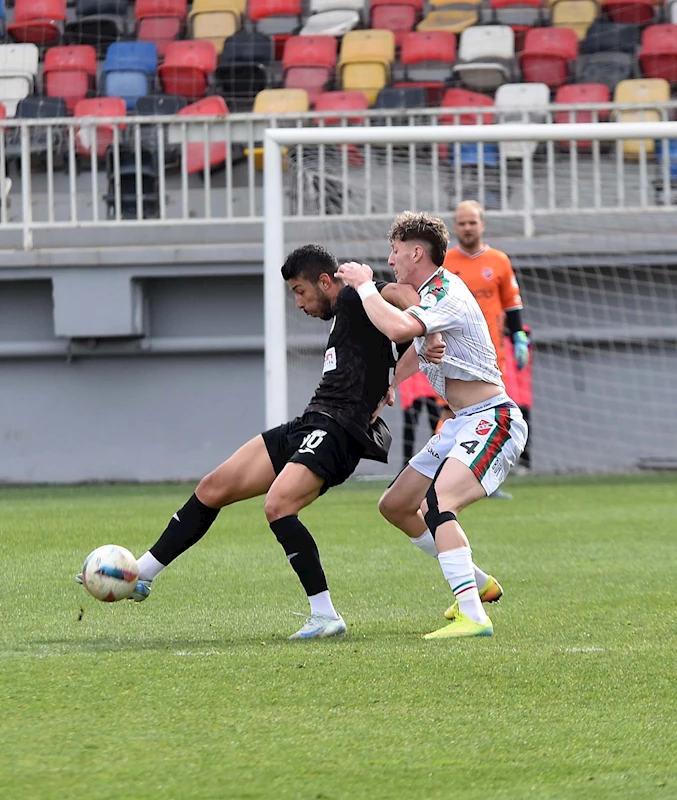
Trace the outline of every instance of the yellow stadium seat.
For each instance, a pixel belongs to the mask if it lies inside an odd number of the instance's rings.
[[[551,12],[551,23],[553,27],[561,27],[573,29],[580,41],[584,39],[589,28],[599,15],[600,9],[595,0],[550,0]]]
[[[343,37],[339,59],[338,70],[343,90],[358,90],[364,93],[370,105],[374,103],[379,92],[391,79],[391,66],[395,59],[395,37],[393,32],[389,30],[370,29],[350,31]]]
[[[246,9],[246,0],[194,0],[189,19],[191,38],[212,41],[218,54],[222,52],[225,40],[239,30],[241,26],[241,18]]]
[[[651,102],[662,103],[670,100],[670,85],[665,79],[635,79],[621,81],[616,87],[613,98],[614,102],[625,104],[635,103],[644,105]],[[661,112],[657,109],[644,108],[635,110],[624,110],[616,112],[615,119],[619,122],[656,122],[662,119]],[[641,150],[641,142],[644,141],[646,156],[653,156],[655,149],[655,142],[652,138],[645,140],[623,140],[623,153],[630,158],[638,158]]]
[[[417,31],[443,30],[458,34],[462,33],[465,29],[478,23],[478,12],[483,0],[467,0],[467,2],[454,3],[444,2],[444,0],[432,0],[429,4],[432,9],[416,27]]]
[[[268,89],[260,91],[256,96],[253,108],[253,113],[270,114],[278,115],[303,113],[309,110],[309,98],[305,89],[281,89]],[[254,163],[257,170],[263,170],[263,147],[254,147]],[[245,147],[244,154],[246,158],[249,153],[249,149]],[[283,165],[285,170],[288,166],[286,156]],[[287,156],[285,148],[283,155]]]

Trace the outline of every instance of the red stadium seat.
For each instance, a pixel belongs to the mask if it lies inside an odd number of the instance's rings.
[[[38,45],[47,45],[52,44],[60,40],[67,12],[66,5],[66,0],[15,0],[14,17],[14,22],[8,25],[6,30],[9,37],[16,42],[31,43]]]
[[[533,28],[527,32],[522,53],[520,57],[521,67],[524,81],[545,83],[550,89],[557,89],[565,83],[569,75],[569,65],[576,60],[578,53],[578,39],[576,33],[568,28]]]
[[[190,143],[186,144],[187,162],[187,170],[188,174],[203,172],[207,166],[212,168],[224,163],[227,157],[227,145],[223,142],[217,142],[209,145],[209,164],[205,165],[204,150],[204,143]],[[216,94],[202,99],[180,110],[177,116],[210,116],[217,115],[224,116],[229,113],[225,100]]]
[[[88,93],[94,91],[96,85],[97,67],[97,58],[96,49],[89,45],[54,46],[46,51],[44,62],[43,77],[44,94],[49,97],[63,98],[66,102],[69,113],[73,113],[77,102],[87,97]]]
[[[420,87],[426,89],[429,105],[439,105],[445,89],[445,82],[452,78],[452,68],[456,58],[456,36],[449,31],[437,30],[428,31],[411,31],[403,37],[400,54],[400,61],[404,68],[404,79],[394,84],[395,88]]]
[[[609,89],[605,84],[591,83],[589,84],[572,84],[559,87],[555,97],[555,104],[568,104],[609,103],[611,98]],[[598,122],[607,122],[611,112],[602,110],[595,113],[591,110],[568,110],[555,112],[555,123],[560,124],[574,122],[579,123]],[[592,147],[592,141],[579,141],[576,148],[582,151],[590,151]],[[560,147],[570,148],[570,142],[561,142]]]
[[[369,106],[368,100],[363,92],[355,90],[346,90],[342,91],[334,91],[324,92],[317,97],[315,104],[315,110],[319,112],[336,111],[364,111],[368,110]],[[325,124],[338,124],[342,121],[340,117],[327,117],[323,119]],[[363,122],[364,116],[349,117],[350,124],[359,124]]]
[[[494,100],[489,96],[476,92],[459,88],[447,89],[441,103],[441,109],[476,108],[494,107]],[[494,115],[468,112],[461,114],[440,115],[440,124],[453,124],[470,125],[483,124],[488,125],[494,123]]]
[[[150,41],[155,43],[160,57],[164,57],[169,44],[180,37],[185,27],[187,12],[187,0],[136,0],[135,7],[136,38],[141,41]]]
[[[637,25],[646,25],[651,23],[654,19],[655,4],[654,0],[602,0],[602,10],[607,13],[609,17],[613,22],[622,23],[627,23]]]
[[[370,0],[370,28],[391,30],[395,35],[396,46],[401,46],[407,33],[412,31],[414,27],[421,19],[424,5],[422,0]]]
[[[108,97],[82,99],[75,104],[74,117],[119,117],[126,116],[127,110],[126,101],[122,98]],[[96,152],[99,159],[103,159],[107,149],[114,141],[114,125],[105,124],[96,126]],[[90,156],[94,142],[91,126],[84,126],[75,130],[76,151],[79,156]],[[123,123],[119,125],[120,131],[127,126]]]
[[[190,101],[194,101],[205,96],[209,82],[209,76],[216,70],[217,62],[216,48],[211,40],[187,40],[168,43],[164,62],[157,69],[164,93],[179,95]]]
[[[337,57],[337,42],[334,36],[292,36],[285,42],[282,64],[285,88],[298,88],[305,89],[308,94],[309,101],[312,106],[316,98],[333,78]]]
[[[673,84],[677,84],[677,24],[661,24],[648,27],[643,31],[639,61],[644,76],[648,78],[662,78]]]

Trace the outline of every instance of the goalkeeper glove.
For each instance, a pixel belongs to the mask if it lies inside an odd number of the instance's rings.
[[[530,356],[529,349],[529,339],[526,333],[522,330],[513,334],[513,347],[514,359],[518,370],[523,370],[529,363]]]

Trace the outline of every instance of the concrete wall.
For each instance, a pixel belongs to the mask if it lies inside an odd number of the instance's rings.
[[[198,478],[263,428],[263,337],[261,255],[260,245],[196,245],[192,247],[45,251],[5,254],[0,271],[0,481],[17,483],[107,480],[165,480]],[[609,258],[609,265],[586,274],[587,262],[583,256],[520,254],[517,247],[512,254],[524,288],[527,320],[533,324],[537,344],[534,365],[535,418],[533,428],[534,462],[537,470],[634,470],[640,457],[673,458],[677,457],[677,294],[672,255],[624,254],[625,262]],[[290,340],[304,343],[290,353],[290,403],[292,412],[299,412],[319,380],[326,327],[295,312],[290,313]],[[396,436],[388,472],[395,473],[401,465],[400,411],[396,407],[386,414]],[[385,468],[365,461],[361,473],[382,473]],[[424,444],[427,433],[422,423],[417,443]],[[594,313],[606,301],[606,317]]]

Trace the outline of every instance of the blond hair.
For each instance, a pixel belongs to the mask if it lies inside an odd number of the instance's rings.
[[[417,212],[405,211],[395,219],[390,229],[388,239],[391,245],[396,240],[403,241],[419,241],[423,243],[432,262],[437,266],[442,266],[448,248],[449,240],[449,234],[445,224],[442,220],[426,212]]]
[[[459,211],[466,210],[473,210],[478,212],[480,220],[483,221],[484,219],[484,210],[480,203],[475,200],[465,200],[458,203],[455,209],[455,216]]]

